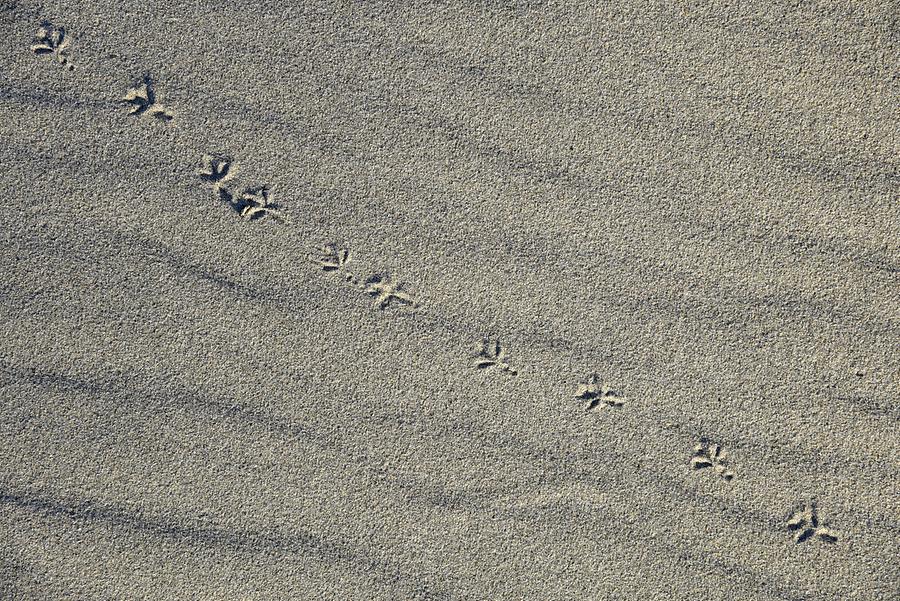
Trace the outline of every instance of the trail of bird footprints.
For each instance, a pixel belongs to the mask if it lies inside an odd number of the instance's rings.
[[[210,153],[202,156],[196,173],[202,182],[209,185],[216,199],[245,221],[252,222],[269,219],[283,224],[290,222],[274,200],[270,185],[255,183],[233,184],[239,167],[231,156],[221,153]],[[351,250],[334,243],[326,243],[309,255],[309,262],[326,274],[335,276],[345,284],[354,287],[370,298],[372,308],[381,311],[402,307],[414,309],[419,306],[407,285],[390,274],[378,273],[361,278],[351,271]],[[128,106],[128,116],[167,122],[174,118],[174,113],[160,102],[155,83],[146,73],[118,100]],[[591,373],[575,392],[573,397],[588,412],[621,411],[626,404],[624,395],[613,388],[596,373]],[[75,70],[71,60],[71,37],[64,28],[43,20],[37,30],[30,48],[35,55],[50,57],[70,71]],[[785,525],[797,544],[812,540],[834,543],[838,540],[837,534],[821,523],[815,503],[808,502],[792,514]],[[509,351],[499,338],[484,338],[472,363],[476,370],[514,377],[519,371],[511,364]],[[709,471],[729,483],[736,475],[727,465],[727,453],[720,445],[701,440],[695,447],[688,463],[694,472]]]

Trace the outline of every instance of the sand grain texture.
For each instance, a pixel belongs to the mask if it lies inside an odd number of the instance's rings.
[[[796,600],[895,600],[900,590],[900,404],[899,5],[895,2],[619,3],[502,1],[230,3],[36,2],[0,1],[0,193],[9,202],[0,215],[0,599],[149,599]]]

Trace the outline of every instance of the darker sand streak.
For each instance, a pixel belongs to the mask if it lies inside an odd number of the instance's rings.
[[[46,517],[68,519],[75,522],[100,523],[123,529],[147,534],[183,544],[224,548],[236,552],[247,552],[268,555],[278,554],[310,556],[325,562],[374,575],[382,582],[414,595],[416,599],[451,599],[450,591],[445,588],[424,589],[425,576],[405,573],[401,568],[376,559],[367,554],[342,544],[329,541],[315,534],[303,531],[290,533],[230,529],[193,523],[187,518],[173,515],[163,519],[148,518],[115,507],[91,500],[76,502],[62,501],[49,496],[28,495],[0,489],[0,503]]]

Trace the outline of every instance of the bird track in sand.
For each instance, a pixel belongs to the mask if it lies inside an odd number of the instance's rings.
[[[218,198],[227,204],[241,217],[247,221],[251,221],[269,217],[277,221],[284,222],[288,221],[280,209],[279,205],[274,203],[271,188],[268,184],[252,185],[234,188],[229,183],[237,171],[237,166],[232,157],[228,155],[219,153],[209,153],[201,156],[201,165],[197,172],[199,177],[205,182],[211,184]]]
[[[352,256],[350,249],[333,242],[329,242],[320,246],[308,256],[308,260],[322,271],[328,273],[339,274],[343,281],[354,286],[368,296],[372,297],[372,307],[383,311],[393,306],[406,306],[415,310],[419,305],[405,283],[397,280],[390,274],[386,273],[373,274],[364,280],[357,278],[348,268]]]
[[[371,275],[363,284],[363,292],[373,298],[373,307],[382,310],[394,305],[405,305],[415,308],[417,305],[411,293],[408,291],[405,283],[397,281],[389,273]]]
[[[695,470],[700,470],[711,468],[717,474],[727,481],[732,480],[735,474],[727,466],[727,453],[720,445],[703,441],[694,446],[694,450],[691,460],[691,467]]]
[[[149,74],[146,74],[130,88],[120,102],[130,105],[128,114],[139,117],[148,116],[163,121],[169,121],[173,119],[173,115],[171,111],[165,107],[158,101],[154,83]]]
[[[516,375],[518,371],[509,364],[508,358],[509,358],[508,352],[501,344],[499,338],[495,339],[486,338],[482,340],[480,352],[475,356],[475,368],[481,370],[495,370],[508,373],[512,375]]]
[[[38,55],[46,55],[54,57],[60,65],[66,66],[69,71],[73,71],[75,67],[70,60],[71,49],[70,46],[71,36],[66,32],[65,28],[55,26],[48,21],[43,21],[35,34],[30,50]]]
[[[309,258],[310,262],[317,266],[323,271],[330,273],[339,273],[345,281],[353,284],[357,283],[356,277],[347,269],[347,265],[351,262],[351,253],[349,248],[342,247],[334,243],[328,243],[319,247]]]
[[[575,398],[580,401],[587,404],[586,409],[591,410],[598,408],[602,409],[607,407],[612,408],[621,408],[625,402],[623,396],[617,391],[610,388],[609,385],[602,381],[597,373],[592,373],[585,383],[579,385]]]
[[[197,174],[203,182],[210,185],[217,199],[228,205],[240,217],[247,222],[269,219],[284,223],[290,222],[275,202],[271,184],[234,185],[239,166],[231,156],[223,153],[203,154]],[[417,308],[419,303],[405,284],[389,273],[378,273],[365,278],[357,277],[350,268],[353,257],[349,248],[330,242],[319,247],[307,259],[322,272],[335,275],[371,299],[371,308],[384,311],[402,307]],[[156,88],[156,82],[146,73],[132,85],[118,101],[127,106],[129,116],[167,122],[173,120],[175,114],[162,103]],[[43,20],[35,34],[30,49],[35,55],[49,57],[70,71],[75,70],[71,58],[73,36],[64,28]],[[586,411],[620,409],[625,405],[625,397],[593,372],[575,391],[574,398],[585,406]],[[786,522],[797,544],[814,539],[834,544],[838,539],[837,534],[821,522],[814,503],[807,503],[794,512]],[[692,470],[713,473],[730,482],[736,475],[728,465],[728,455],[721,446],[702,439],[689,459]],[[511,365],[508,349],[496,338],[485,338],[473,360],[477,370],[517,375],[519,371]]]
[[[838,539],[837,534],[832,530],[821,523],[815,502],[807,502],[800,508],[795,511],[787,522],[787,528],[794,533],[794,541],[799,544],[815,537],[820,539],[828,543],[835,543]]]

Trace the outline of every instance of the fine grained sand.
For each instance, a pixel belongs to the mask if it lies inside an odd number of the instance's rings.
[[[900,435],[900,174],[898,2],[724,2],[354,1],[154,3],[104,0],[41,3],[0,1],[0,244],[0,599],[148,599],[799,600],[896,599],[900,586]],[[225,201],[252,186],[268,186],[282,218],[245,219]],[[204,155],[230,155],[234,176],[219,188],[199,176]],[[342,270],[326,270],[309,259],[327,242],[350,251]],[[365,281],[378,273],[412,298],[372,299]],[[502,361],[477,357],[483,340],[501,343]],[[726,459],[713,467],[693,458],[696,446]],[[52,49],[31,49],[44,21]],[[596,372],[595,398],[575,399]],[[157,96],[140,105],[144,76]]]

